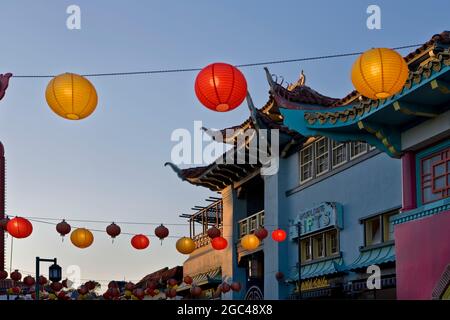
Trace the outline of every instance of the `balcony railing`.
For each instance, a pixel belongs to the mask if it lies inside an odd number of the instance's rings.
[[[246,235],[254,233],[254,231],[258,229],[259,227],[264,225],[264,211],[259,212],[239,221],[238,222],[238,226],[239,238],[241,238],[245,236]]]

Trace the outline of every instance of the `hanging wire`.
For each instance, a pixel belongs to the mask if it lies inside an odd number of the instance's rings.
[[[283,64],[297,62],[308,61],[321,60],[345,57],[361,55],[364,52],[350,52],[348,53],[344,53],[329,55],[316,56],[299,58],[289,59],[275,60],[269,61],[240,64],[234,66],[240,68],[253,67],[267,65]],[[160,74],[173,73],[182,73],[198,71],[202,70],[202,68],[175,68],[173,69],[165,69],[141,71],[116,72],[104,73],[94,73],[82,74],[82,76],[89,77],[123,76],[144,75]],[[51,78],[55,77],[55,75],[13,75],[14,78]],[[410,48],[418,47],[424,44],[411,44],[413,45],[408,45],[391,48],[391,49],[396,50],[400,50]]]

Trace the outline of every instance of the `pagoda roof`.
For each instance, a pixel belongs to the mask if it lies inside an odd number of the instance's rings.
[[[305,136],[327,136],[337,141],[365,141],[394,157],[400,157],[402,152],[400,133],[412,126],[434,117],[449,110],[450,74],[450,32],[446,31],[435,36],[419,48],[404,57],[410,70],[408,78],[401,91],[388,99],[374,100],[362,97],[359,93],[354,92],[327,108],[323,106],[318,106],[314,109],[307,105],[301,105],[297,104],[295,108],[288,104],[279,103],[279,107],[284,119],[284,124]]]

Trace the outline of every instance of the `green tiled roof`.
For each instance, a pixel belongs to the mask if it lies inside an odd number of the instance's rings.
[[[337,259],[332,259],[315,263],[307,264],[309,265],[302,266],[301,271],[301,279],[306,279],[316,277],[337,273],[341,271],[340,267],[343,263],[342,258],[335,258]],[[296,281],[298,278],[298,270],[293,277]]]
[[[197,274],[192,277],[193,281],[193,284],[200,286],[209,283],[218,283],[222,282],[222,276],[221,267],[219,267],[206,272]],[[183,282],[177,289],[177,291],[182,291],[191,288],[191,285],[189,285]]]
[[[344,269],[349,270],[355,270],[365,268],[371,265],[377,265],[389,262],[393,262],[396,260],[395,253],[395,249],[394,245],[387,245],[389,246],[384,246],[361,252],[358,258]]]

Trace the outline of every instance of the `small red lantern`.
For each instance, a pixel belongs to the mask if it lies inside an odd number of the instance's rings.
[[[30,287],[34,285],[35,283],[35,279],[29,275],[27,276],[23,279],[23,283],[28,287]]]
[[[188,276],[185,276],[183,280],[184,282],[185,283],[189,285],[193,283],[193,281],[192,277]]]
[[[8,272],[4,270],[1,270],[0,273],[0,280],[4,280],[7,279],[8,275]]]
[[[63,237],[64,240],[64,236],[70,233],[71,229],[71,226],[63,219],[61,222],[56,225],[56,228],[57,232]]]
[[[277,272],[275,275],[276,279],[279,281],[280,281],[284,278],[284,274],[281,272]]]
[[[190,292],[193,297],[197,297],[201,295],[202,293],[202,289],[198,286],[193,286],[192,288],[191,286]]]
[[[13,294],[18,295],[21,293],[21,288],[17,286],[13,287],[12,286],[11,290]]]
[[[167,228],[162,224],[156,228],[155,229],[155,234],[161,241],[161,245],[163,240],[167,237],[168,237],[169,233],[169,229]]]
[[[217,227],[214,226],[210,228],[207,231],[207,235],[212,239],[217,238],[215,237],[219,237],[221,236],[221,232],[220,231]]]
[[[7,229],[9,234],[14,237],[19,239],[28,237],[32,233],[33,229],[32,225],[29,220],[20,217],[16,217],[12,219],[7,223]]]
[[[175,298],[177,294],[177,293],[176,289],[172,288],[170,289],[168,289],[165,294],[166,294],[166,297],[169,298]]]
[[[111,224],[107,226],[106,230],[107,234],[112,238],[113,241],[121,232],[121,228],[113,222]]]
[[[268,230],[263,227],[261,227],[257,229],[254,234],[255,234],[255,236],[259,238],[261,240],[265,239],[268,235]]]
[[[110,296],[109,289],[103,294],[103,298],[106,300],[110,300],[112,297]]]
[[[7,224],[9,221],[10,220],[9,217],[6,217],[0,220],[0,230],[8,231],[7,230]]]
[[[157,282],[153,281],[149,281],[147,284],[147,288],[153,290],[157,289],[158,285]]]
[[[140,300],[142,300],[144,298],[145,294],[144,290],[140,288],[138,288],[133,291],[133,295]]]
[[[135,284],[131,282],[127,282],[129,283],[126,283],[124,289],[125,287],[125,290],[129,291],[133,291],[135,288]]]
[[[225,282],[220,285],[220,290],[221,288],[222,293],[226,293],[230,291],[231,288],[229,284]]]
[[[41,286],[45,286],[43,285],[47,284],[48,281],[46,277],[41,275],[39,278],[39,283]]]
[[[243,74],[235,67],[229,64],[223,63],[213,63],[201,70],[197,76],[195,82],[195,92],[200,102],[206,107],[214,111],[223,112],[233,110],[241,104],[245,98],[247,93],[247,83]]]
[[[61,291],[63,287],[62,283],[58,282],[52,282],[50,286],[50,287],[55,293]]]
[[[178,281],[175,279],[172,278],[167,281],[169,282],[167,282],[170,287],[172,287],[178,284]]]
[[[134,248],[138,250],[142,250],[147,248],[149,246],[150,242],[148,238],[144,235],[140,234],[133,236],[132,240],[131,238],[131,243]]]
[[[17,270],[16,270],[10,274],[10,278],[14,281],[16,282],[21,280],[22,278],[22,277],[21,273]]]
[[[281,229],[277,229],[272,232],[272,239],[277,242],[281,242],[285,240],[287,235],[285,231]]]
[[[222,250],[226,248],[228,244],[227,240],[225,238],[218,236],[220,237],[213,238],[211,242],[212,247],[216,250]]]
[[[241,284],[238,282],[233,282],[230,287],[232,288],[230,289],[236,292],[239,292],[241,289]]]
[[[108,284],[108,288],[118,288],[118,285],[116,281],[110,281]]]

